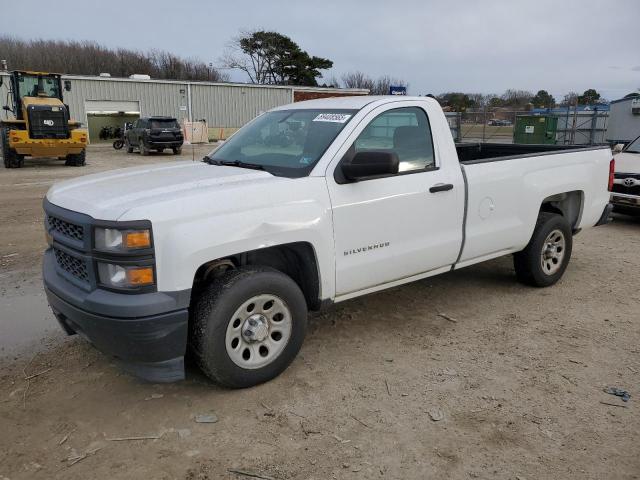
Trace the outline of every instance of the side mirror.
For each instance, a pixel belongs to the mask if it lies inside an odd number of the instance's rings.
[[[71,91],[71,81],[69,80],[65,80],[64,83],[64,88],[67,92]]]
[[[342,172],[347,180],[354,181],[371,177],[385,175],[397,174],[399,169],[399,160],[396,152],[384,151],[362,151],[355,154],[351,162],[343,163],[341,167]]]
[[[621,153],[624,148],[624,144],[616,144],[613,148],[613,153]]]

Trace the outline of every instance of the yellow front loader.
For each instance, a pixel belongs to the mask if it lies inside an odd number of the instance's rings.
[[[88,134],[86,129],[80,128],[81,124],[71,119],[68,107],[63,102],[63,83],[60,74],[23,71],[13,71],[10,75],[9,104],[3,106],[4,118],[0,120],[0,141],[2,145],[2,155],[5,168],[22,168],[26,156],[35,158],[50,157],[64,159],[67,166],[85,166],[86,150]],[[70,92],[71,82],[65,79],[64,89]]]

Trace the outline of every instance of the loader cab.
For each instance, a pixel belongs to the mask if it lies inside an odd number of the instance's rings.
[[[19,71],[14,71],[11,75],[11,88],[13,99],[13,110],[16,120],[24,120],[24,106],[26,97],[45,100],[34,102],[43,104],[47,103],[61,105],[63,100],[63,92],[61,76],[59,74]],[[57,99],[61,103],[47,101],[46,99]],[[68,86],[70,91],[70,83]],[[28,100],[27,103],[32,103]]]
[[[7,110],[12,112],[16,121],[14,127],[28,130],[30,139],[68,139],[70,135],[70,120],[68,108],[63,102],[63,84],[61,74],[23,71],[12,71],[11,76],[11,95],[13,106]],[[70,90],[70,83],[64,81],[66,91]]]

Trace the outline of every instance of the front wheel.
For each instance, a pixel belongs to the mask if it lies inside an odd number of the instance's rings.
[[[118,150],[122,149],[124,145],[124,141],[122,139],[118,139],[113,142],[113,148],[117,150]]]
[[[84,149],[78,154],[70,154],[66,156],[65,166],[72,166],[76,167],[85,166],[86,162],[86,150]]]
[[[531,239],[525,249],[518,253],[514,254],[514,266],[518,280],[525,284],[537,287],[546,287],[555,284],[563,275],[568,265],[572,251],[572,236],[571,227],[565,218],[557,214],[541,212],[539,216]]]
[[[4,163],[5,168],[22,168],[24,165],[24,156],[19,154],[9,147],[9,136],[10,130],[7,128],[2,128],[0,131],[0,138],[2,155]]]
[[[245,388],[268,381],[283,372],[293,360],[300,349],[306,333],[307,323],[307,305],[302,291],[290,277],[276,270],[264,267],[247,267],[225,273],[211,284],[197,299],[192,314],[190,337],[190,344],[197,362],[204,373],[218,384],[232,388]]]

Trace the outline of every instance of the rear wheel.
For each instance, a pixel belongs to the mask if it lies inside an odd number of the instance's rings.
[[[230,388],[245,388],[265,382],[275,377],[287,368],[299,351],[306,333],[307,323],[307,305],[303,294],[297,284],[288,276],[273,269],[262,267],[248,267],[224,273],[201,294],[192,311],[190,344],[197,362],[204,373],[217,383]]]
[[[572,234],[570,225],[565,218],[557,214],[541,212],[539,216],[531,239],[525,249],[518,253],[514,254],[514,266],[518,280],[525,284],[537,287],[545,287],[555,284],[562,276],[568,265],[572,251]]]
[[[67,155],[65,163],[66,166],[72,166],[76,167],[85,166],[86,162],[86,151],[84,148],[81,153],[77,154],[73,154]]]
[[[24,156],[19,154],[10,148],[9,143],[9,135],[10,129],[3,127],[1,131],[1,136],[0,140],[2,144],[2,155],[4,163],[5,168],[19,168],[23,167],[24,163]]]

